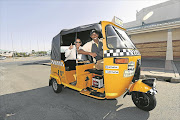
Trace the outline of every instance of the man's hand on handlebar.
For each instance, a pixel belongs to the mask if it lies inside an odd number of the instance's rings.
[[[95,57],[98,55],[95,53],[89,53],[90,56]]]

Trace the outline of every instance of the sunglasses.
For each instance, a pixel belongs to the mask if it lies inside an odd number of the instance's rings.
[[[77,43],[82,43],[80,42],[74,42]]]

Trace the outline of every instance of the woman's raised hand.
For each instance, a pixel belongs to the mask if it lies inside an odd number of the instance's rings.
[[[74,48],[73,47],[72,42],[69,48],[70,50]]]

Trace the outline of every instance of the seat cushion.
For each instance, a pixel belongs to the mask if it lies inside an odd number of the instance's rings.
[[[92,69],[88,69],[84,71],[87,71],[91,73],[94,73],[100,75],[104,74],[103,73],[103,70],[98,70],[94,68]]]

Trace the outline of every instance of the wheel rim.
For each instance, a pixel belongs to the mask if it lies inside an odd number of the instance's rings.
[[[57,87],[57,82],[55,81],[53,81],[53,89],[56,90],[57,90],[58,86]]]
[[[149,106],[149,97],[145,94],[141,93],[137,93],[136,95],[135,93],[135,102],[139,105],[145,107]]]

